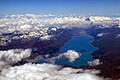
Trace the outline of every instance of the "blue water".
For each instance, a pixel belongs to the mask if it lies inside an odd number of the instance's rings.
[[[92,61],[93,59],[91,55],[92,52],[97,50],[98,48],[92,45],[91,42],[95,41],[94,40],[94,38],[90,36],[86,35],[83,35],[79,36],[73,36],[72,39],[65,43],[63,47],[61,48],[60,53],[63,53],[68,51],[69,50],[75,50],[75,51],[80,53],[81,54],[80,58],[77,59],[73,62],[71,64],[71,61],[70,63],[68,59],[60,59],[56,61],[56,64],[62,65],[75,66],[84,66],[88,64],[88,61]]]

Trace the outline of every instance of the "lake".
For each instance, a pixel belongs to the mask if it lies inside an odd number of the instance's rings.
[[[68,59],[62,59],[56,60],[56,64],[62,65],[73,66],[84,66],[88,64],[88,61],[92,61],[93,59],[91,53],[93,53],[93,51],[97,51],[95,50],[99,49],[91,44],[94,40],[94,38],[88,35],[82,35],[78,36],[73,36],[69,41],[65,43],[63,47],[60,49],[60,53],[63,53],[68,51],[69,50],[74,50],[79,53],[81,54],[80,58],[77,59],[73,62],[71,64],[71,61],[70,63]]]

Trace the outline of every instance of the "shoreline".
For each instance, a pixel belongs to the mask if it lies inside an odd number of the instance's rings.
[[[91,43],[95,46],[100,48],[98,50],[93,52],[92,55],[94,59],[101,59],[99,60],[103,63],[102,64],[94,67],[96,69],[101,71],[101,73],[99,75],[104,77],[107,78],[119,79],[120,77],[120,71],[119,71],[120,69],[118,67],[120,66],[117,64],[120,64],[119,59],[120,59],[119,55],[120,57],[119,53],[120,47],[119,48],[120,41],[119,43],[120,39],[120,38],[115,38],[116,36],[114,35],[120,34],[120,29],[117,29],[113,27],[114,28],[99,29],[94,29],[94,31],[92,30],[88,31],[88,34],[92,35],[95,39],[95,41]],[[100,38],[97,36],[95,36],[99,33],[105,33],[103,32],[107,32],[110,33],[105,36],[101,36]]]

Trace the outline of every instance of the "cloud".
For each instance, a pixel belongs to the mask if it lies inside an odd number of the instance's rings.
[[[49,27],[54,26],[55,26],[54,28],[50,30],[57,31],[57,29],[64,28],[68,28],[79,27],[86,28],[91,25],[94,25],[99,24],[103,26],[101,27],[109,27],[118,19],[117,24],[119,24],[120,26],[120,20],[119,18],[100,17],[90,17],[90,20],[92,21],[85,21],[86,17],[72,16],[64,16],[46,15],[38,15],[30,14],[27,14],[23,15],[14,15],[3,18],[0,19],[0,37],[1,37],[0,41],[0,45],[5,45],[8,43],[5,41],[9,40],[7,41],[11,40],[7,38],[11,38],[9,37],[2,36],[2,34],[7,33],[11,33],[16,34],[12,32],[19,31],[17,32],[23,35],[17,36],[13,36],[13,38],[11,39],[18,38],[26,38],[37,37],[41,37],[41,39],[45,40],[50,38],[50,35],[48,34],[49,30]],[[0,76],[0,80],[104,80],[95,75],[99,73],[100,72],[96,70],[92,70],[74,69],[69,67],[63,68],[61,66],[50,64],[27,64],[19,66],[11,67],[11,65],[16,63],[20,61],[25,58],[29,57],[31,53],[31,49],[24,49],[26,50],[20,49],[11,49],[13,50],[1,51],[0,52],[0,69],[1,73]],[[50,60],[54,62],[54,60],[63,58],[67,58],[71,61],[70,62],[76,61],[75,60],[80,57],[80,54],[72,50],[70,50],[65,53],[59,55],[59,56],[51,58]],[[90,62],[90,65],[97,65],[99,64],[99,60],[94,60],[96,61]],[[40,56],[37,58],[41,58],[42,60],[44,58]]]
[[[60,59],[58,60],[65,58],[66,58],[71,62],[75,61],[78,57],[79,59],[81,54],[73,50],[68,50],[67,52],[58,54],[58,55],[50,57],[50,55],[49,54],[43,55],[39,55],[33,59],[26,60],[28,61],[26,62],[31,62],[44,61],[48,63],[50,63],[54,64],[56,61],[56,60]]]
[[[110,21],[114,19],[116,18],[112,18],[103,16],[90,16],[90,20],[93,21]]]
[[[29,14],[19,15],[21,14],[17,14],[15,15],[11,15],[0,19],[0,35],[1,39],[0,44],[1,45],[3,46],[8,44],[7,43],[6,41],[8,41],[10,39],[14,39],[18,38],[16,39],[23,38],[28,38],[28,39],[32,37],[40,37],[46,40],[47,38],[48,40],[50,39],[46,36],[50,36],[52,35],[48,33],[51,31],[51,32],[53,31],[57,31],[57,30],[62,28],[62,29],[78,27],[79,28],[88,28],[92,26],[93,25],[100,25],[99,29],[100,28],[101,28],[113,26],[114,22],[116,24],[120,24],[120,19],[118,18],[103,17],[97,16],[91,16],[89,17],[90,21],[86,21],[86,17],[84,16],[71,16],[73,15],[67,16],[57,16],[49,14],[47,15],[41,15]],[[6,37],[1,35],[5,33],[12,33],[16,35],[9,37],[7,35]],[[20,34],[23,34],[21,35],[17,35],[14,33],[16,32]],[[49,30],[52,26],[53,28],[50,30]]]
[[[40,61],[38,62],[43,61],[47,63],[52,63],[53,64],[57,61],[55,60],[66,58],[71,62],[75,61],[78,57],[79,59],[81,54],[73,50],[68,50],[67,52],[58,54],[58,55],[50,57],[50,55],[49,54],[43,55],[38,55],[37,57],[30,59],[30,58],[25,60],[28,62],[37,62]]]
[[[20,49],[13,49],[5,51],[0,51],[0,72],[3,68],[8,67],[13,64],[17,63],[18,61],[22,61],[21,60],[26,58],[30,56],[31,54],[31,49],[24,49],[26,50]]]
[[[0,67],[2,67],[2,69],[0,75],[0,80],[102,80],[104,79],[97,76],[95,75],[100,73],[100,71],[99,70],[91,69],[77,69],[69,67],[64,67],[57,65],[45,63],[39,64],[33,64],[29,63],[23,64],[25,65],[11,67],[10,64],[16,63],[22,59],[23,59],[30,56],[31,52],[31,49],[24,49],[26,50],[18,49],[11,49],[13,50],[4,51],[0,51],[1,55],[0,56]],[[78,58],[79,53],[76,52],[72,50],[69,50],[65,53],[62,54],[65,55],[67,54],[68,57],[68,53],[69,55],[68,59],[69,58],[70,58],[72,62],[73,61],[77,58]],[[96,60],[94,62],[95,64],[99,64],[97,63],[100,61]],[[48,56],[49,55],[46,55],[46,59]],[[8,61],[9,60],[11,61]]]
[[[68,50],[67,52],[63,53],[58,56],[58,59],[64,58],[68,58],[70,62],[71,62],[75,61],[78,57],[79,58],[81,54],[73,50]]]
[[[98,23],[99,25],[99,23],[107,25],[114,23],[114,22],[119,24],[120,23],[120,19],[118,18],[103,17],[99,16],[92,16],[88,17],[90,18],[90,21],[85,21],[86,19],[86,17],[82,16],[58,16],[47,14],[49,15],[43,15],[27,14],[23,15],[17,14],[19,15],[11,15],[4,18],[1,18],[0,21],[0,33],[5,33],[9,32],[10,34],[10,32],[19,31],[23,33],[27,31],[28,32],[34,31],[38,31],[38,30],[42,32],[46,33],[46,29],[47,31],[48,27],[55,26],[61,28],[79,27],[83,27],[85,28],[90,25],[92,24],[90,23],[96,23],[94,24]],[[40,34],[42,34],[41,32]],[[53,17],[50,17],[51,16]]]
[[[60,26],[60,28],[62,28],[66,26],[66,27],[71,26],[81,25],[82,22],[84,22],[84,18],[73,17],[71,16],[66,17],[66,16],[62,17],[56,16],[52,17],[48,17],[52,15],[45,15],[47,16],[43,15],[38,15],[30,14],[26,14],[24,15],[13,15],[0,19],[0,26],[1,28],[0,33],[4,33],[8,32],[10,33],[15,31],[19,31],[23,33],[26,31],[29,32],[33,31],[37,31],[40,30],[42,32],[46,33],[46,29],[47,31],[48,27],[53,26]]]
[[[61,66],[50,64],[32,64],[28,63],[30,64],[25,64],[21,66],[17,66],[8,68],[9,69],[5,69],[1,72],[0,79],[3,80],[103,80],[103,79],[96,76],[96,74],[92,73],[91,74],[92,70],[88,71],[90,72],[84,72],[87,70],[78,69],[74,69],[69,67],[63,68]]]
[[[88,62],[89,66],[96,66],[102,64],[102,61],[101,63],[99,59],[95,59],[95,60]]]

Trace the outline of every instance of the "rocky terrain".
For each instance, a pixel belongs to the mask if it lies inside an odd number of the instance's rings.
[[[103,64],[98,66],[96,66],[96,68],[101,70],[101,75],[105,77],[118,78],[120,78],[120,67],[119,69],[120,63],[120,50],[119,52],[120,48],[120,36],[119,38],[120,32],[120,28],[119,30],[118,25],[113,25],[115,26],[111,26],[111,28],[105,28],[103,29],[99,28],[95,28],[98,26],[92,27],[88,30],[88,34],[92,35],[95,39],[95,42],[94,40],[93,45],[100,48],[100,49],[96,51],[92,54],[94,59],[100,59]]]

